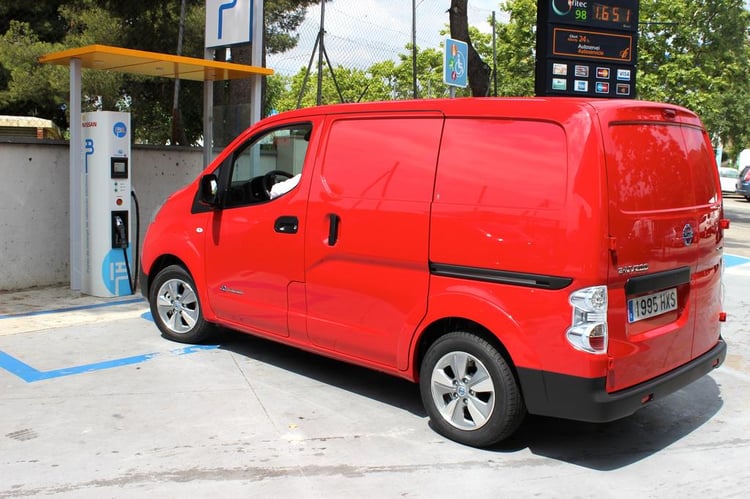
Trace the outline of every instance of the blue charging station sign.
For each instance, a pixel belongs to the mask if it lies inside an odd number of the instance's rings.
[[[253,0],[206,0],[205,48],[224,47],[251,43],[252,39],[253,5]]]
[[[445,40],[444,53],[444,58],[443,79],[444,83],[450,86],[465,87],[468,85],[468,77],[467,73],[468,65],[468,44],[462,41],[448,38]]]

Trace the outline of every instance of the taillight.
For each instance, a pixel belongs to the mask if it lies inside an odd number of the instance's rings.
[[[743,181],[746,182],[750,182],[750,170],[748,170],[745,174],[743,178]]]
[[[570,295],[569,300],[573,310],[571,327],[567,329],[566,337],[569,343],[575,348],[588,353],[603,354],[607,352],[608,338],[607,313],[608,309],[607,286],[595,286],[575,291]]]

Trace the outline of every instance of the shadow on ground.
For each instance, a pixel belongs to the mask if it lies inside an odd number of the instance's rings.
[[[514,436],[485,452],[508,455],[528,448],[533,454],[600,471],[607,471],[626,467],[663,450],[691,433],[708,421],[719,411],[723,404],[720,389],[712,377],[706,376],[685,388],[640,410],[630,417],[602,425],[529,415]],[[422,406],[417,385],[408,381],[367,369],[323,357],[270,341],[226,330],[219,332],[220,348],[372,399],[405,411],[420,418],[427,418]]]

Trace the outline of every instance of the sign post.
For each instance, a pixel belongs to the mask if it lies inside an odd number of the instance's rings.
[[[450,98],[455,97],[455,87],[465,88],[468,84],[468,78],[467,74],[468,64],[468,44],[462,41],[449,38],[445,39],[444,55],[443,82],[450,87]]]
[[[581,96],[611,98],[635,98],[635,88],[639,0],[539,0],[537,22],[537,62],[535,88],[537,96]]]
[[[263,44],[263,0],[206,0],[205,48],[204,57],[212,60],[215,49],[251,45],[251,65],[262,66]],[[213,128],[214,113],[213,104],[213,82],[205,82],[204,87],[204,166],[212,160],[212,148],[214,143]],[[254,124],[262,118],[262,81],[260,75],[252,76],[250,91],[250,124]],[[242,129],[247,125],[234,124]]]

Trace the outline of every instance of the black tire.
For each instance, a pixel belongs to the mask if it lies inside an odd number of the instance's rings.
[[[431,346],[424,357],[420,369],[420,387],[421,397],[432,426],[437,432],[454,441],[476,447],[488,447],[509,437],[517,430],[526,414],[526,410],[519,387],[511,369],[501,354],[489,343],[475,334],[459,331],[444,335]]]
[[[194,344],[203,342],[212,334],[212,326],[204,320],[200,303],[193,279],[185,269],[177,265],[172,265],[161,270],[156,276],[151,286],[149,294],[149,302],[152,315],[155,322],[164,337],[177,342]]]

